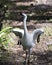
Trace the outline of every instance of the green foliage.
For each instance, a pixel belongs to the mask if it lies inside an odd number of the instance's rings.
[[[0,35],[2,33],[9,33],[11,28],[13,27],[7,27],[3,29],[0,31]]]
[[[9,40],[8,35],[10,32],[12,28],[13,27],[5,27],[7,28],[3,28],[0,32],[0,46],[2,46],[3,44],[4,48],[7,48],[8,40]]]

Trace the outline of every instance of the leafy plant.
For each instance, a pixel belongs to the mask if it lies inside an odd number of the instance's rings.
[[[10,32],[12,28],[13,27],[5,27],[7,28],[3,28],[0,32],[0,47],[3,46],[5,47],[3,48],[7,48],[8,40],[9,40],[8,35]]]

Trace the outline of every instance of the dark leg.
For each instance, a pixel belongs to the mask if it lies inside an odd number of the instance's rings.
[[[24,65],[27,65],[27,57],[28,53],[27,55],[27,50],[25,51],[26,53],[26,57],[25,58]]]
[[[29,65],[30,61],[30,48],[29,50],[28,61],[27,60],[28,64]]]

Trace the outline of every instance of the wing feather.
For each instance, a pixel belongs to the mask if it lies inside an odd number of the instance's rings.
[[[35,30],[34,30],[32,34],[33,34],[33,39],[35,40],[36,39],[38,43],[40,41],[40,37],[42,33],[43,35],[44,31],[43,29],[37,29]]]
[[[22,38],[24,34],[24,30],[19,28],[16,28],[12,29],[12,31],[15,35],[20,37],[21,38]]]

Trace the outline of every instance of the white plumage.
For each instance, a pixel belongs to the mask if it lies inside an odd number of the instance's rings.
[[[37,38],[37,42],[39,42],[39,38],[42,33],[44,33],[43,29],[36,29],[32,32],[30,33],[28,32],[26,24],[27,16],[26,14],[22,13],[22,14],[24,17],[23,23],[24,27],[24,30],[16,28],[15,30],[15,27],[12,31],[21,38],[21,42],[24,50],[28,50],[29,51],[29,55],[28,60],[29,62],[30,52],[31,54],[32,50],[31,51],[32,47],[34,47],[36,43],[35,41]],[[27,58],[27,55],[26,56]]]

